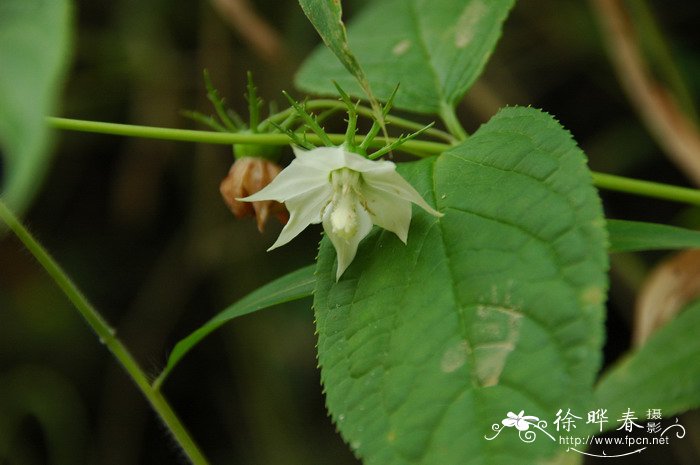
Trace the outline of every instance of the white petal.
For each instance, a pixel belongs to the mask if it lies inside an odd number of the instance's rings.
[[[339,147],[320,147],[307,151],[293,147],[296,158],[267,186],[257,193],[239,200],[246,201],[253,201],[274,200],[280,202],[284,202],[291,197],[302,194],[329,182],[330,172],[350,165],[361,166],[367,169],[374,166],[375,162],[368,160],[360,155],[348,152]]]
[[[366,202],[368,210],[374,224],[389,231],[394,232],[404,244],[406,242],[412,214],[411,202],[397,196],[375,188],[370,185],[365,185],[362,191],[362,194]]]
[[[502,424],[507,427],[512,427],[516,425],[517,419],[507,418],[502,420]]]
[[[333,244],[337,254],[338,262],[338,266],[336,276],[337,281],[351,263],[356,255],[357,249],[361,240],[368,235],[372,228],[372,222],[370,216],[358,201],[355,206],[358,219],[358,225],[356,234],[347,240],[337,234],[333,233],[333,228],[330,219],[330,215],[326,215],[323,221],[324,230]]]
[[[527,431],[529,428],[529,423],[520,419],[518,420],[517,420],[515,424],[516,428],[520,431]]]
[[[297,158],[310,166],[314,166],[320,169],[325,169],[331,171],[342,168],[348,168],[362,173],[377,172],[382,173],[395,171],[396,166],[393,162],[385,160],[371,160],[358,154],[344,150],[342,147],[320,147],[307,151],[294,147],[292,147]]]
[[[289,199],[284,203],[291,214],[289,220],[281,232],[277,240],[268,250],[269,251],[286,244],[295,237],[309,225],[321,222],[321,213],[323,209],[329,202],[332,194],[332,190],[330,184],[326,184]]]
[[[250,196],[238,200],[246,201],[250,202],[254,201],[273,200],[280,202],[284,202],[295,196],[300,195],[328,184],[329,180],[329,172],[300,162],[296,158],[288,167],[281,171],[279,175],[274,178],[270,184],[258,192]]]
[[[363,179],[366,183],[374,188],[397,196],[414,203],[433,215],[439,217],[443,216],[443,214],[433,209],[408,182],[404,179],[395,171],[388,171],[380,170],[372,172],[366,172],[362,174]]]
[[[396,165],[392,162],[387,160],[371,160],[360,155],[350,152],[345,152],[344,157],[344,166],[362,173],[378,173],[395,172]]]
[[[297,148],[293,148],[296,157],[294,161],[303,166],[327,172],[346,167],[346,155],[350,152],[345,152],[341,147],[320,147],[306,151]],[[354,156],[364,158],[359,155],[355,154],[350,154]]]

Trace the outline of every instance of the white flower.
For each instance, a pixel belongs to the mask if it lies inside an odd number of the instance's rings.
[[[502,424],[507,427],[511,427],[515,426],[519,431],[527,431],[534,420],[534,422],[539,421],[539,418],[534,416],[528,416],[524,415],[524,411],[521,410],[517,415],[512,412],[507,412],[507,418],[502,420]]]
[[[337,280],[354,259],[359,243],[370,231],[374,224],[395,233],[406,244],[411,215],[411,201],[435,216],[443,216],[427,204],[416,190],[395,171],[395,164],[385,160],[373,161],[339,147],[320,147],[307,151],[294,148],[296,158],[267,186],[257,193],[241,200],[250,202],[268,200],[284,202],[290,213],[290,218],[277,240],[268,250],[272,250],[289,242],[310,224],[323,223],[324,229],[337,251],[338,261]]]

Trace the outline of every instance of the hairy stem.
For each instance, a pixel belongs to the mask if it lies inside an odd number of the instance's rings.
[[[288,145],[290,141],[286,134],[274,133],[225,133],[141,126],[78,120],[52,117],[48,119],[49,124],[57,129],[169,140],[223,144],[245,143],[267,145]],[[700,190],[628,178],[620,176],[593,172],[593,182],[598,188],[698,205],[700,205]],[[402,151],[423,157],[439,154],[449,149],[451,145],[437,142],[417,140],[408,140],[399,147]],[[398,139],[378,137],[370,145],[376,149],[396,141]],[[345,134],[327,134],[331,141],[336,144],[342,144],[345,140]],[[307,134],[307,140],[314,143],[320,143],[320,139],[314,134]],[[356,143],[361,142],[361,136],[357,136]]]
[[[167,401],[160,392],[152,387],[147,377],[137,362],[119,339],[115,336],[115,332],[81,292],[60,266],[38,242],[0,199],[0,217],[10,228],[37,260],[55,282],[97,335],[100,340],[120,363],[170,431],[185,453],[194,465],[207,465],[208,462],[196,444]]]

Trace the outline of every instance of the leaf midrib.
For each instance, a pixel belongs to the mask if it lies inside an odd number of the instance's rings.
[[[446,101],[441,82],[434,66],[431,54],[429,52],[425,38],[423,34],[423,30],[420,23],[419,16],[415,8],[415,4],[414,0],[407,0],[408,4],[409,15],[413,23],[416,32],[416,36],[419,38],[418,42],[420,50],[429,65],[428,68],[433,78],[434,85],[438,98],[438,103],[436,106],[438,109],[451,104]]]

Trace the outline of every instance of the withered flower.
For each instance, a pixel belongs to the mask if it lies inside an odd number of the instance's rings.
[[[237,159],[231,167],[228,174],[222,181],[220,185],[220,191],[223,199],[237,218],[242,218],[246,216],[256,216],[258,230],[263,233],[265,224],[270,214],[274,214],[283,225],[287,223],[289,215],[284,205],[276,201],[268,200],[250,202],[242,202],[236,199],[253,195],[265,187],[283,170],[278,164],[263,158],[245,156]]]

